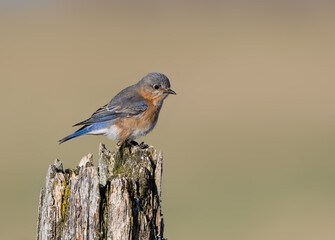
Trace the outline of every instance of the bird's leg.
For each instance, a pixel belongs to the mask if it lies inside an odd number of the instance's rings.
[[[135,146],[133,143],[131,143],[127,140],[124,141],[119,141],[117,142],[117,146],[120,150],[121,152],[126,148],[128,148],[130,151],[132,147]]]
[[[122,159],[124,154],[124,153],[127,148],[129,152],[132,152],[132,148],[136,145],[130,141],[126,140],[123,141],[119,141],[117,144],[117,145],[119,149],[118,151],[120,152],[121,156]],[[137,144],[138,146],[138,143]]]
[[[139,144],[135,141],[126,140],[124,141],[118,141],[117,143],[117,147],[120,147],[124,145],[127,146],[138,146]]]
[[[136,141],[127,139],[128,140],[126,140],[123,142],[121,143],[123,143],[127,146],[134,147],[135,146],[139,146],[139,145]]]
[[[142,144],[140,144],[133,140],[126,140],[125,142],[131,146],[136,146],[142,148],[140,149],[145,149],[149,147],[148,145],[143,142],[140,143]]]
[[[117,143],[117,147],[121,147],[121,145],[125,142],[121,141],[118,141]]]
[[[129,145],[134,146],[139,146],[139,145],[136,141],[132,140],[128,140],[126,141]]]

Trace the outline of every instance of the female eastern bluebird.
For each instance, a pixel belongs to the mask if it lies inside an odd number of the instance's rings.
[[[84,125],[74,133],[60,140],[59,143],[62,143],[77,137],[88,134],[89,135],[104,135],[111,139],[119,141],[119,144],[123,142],[134,143],[134,140],[149,133],[153,129],[157,122],[158,116],[164,100],[170,94],[177,94],[172,90],[170,88],[170,83],[168,78],[163,73],[153,72],[145,76],[137,83],[124,89],[120,92],[107,104],[100,108],[88,119],[73,125],[75,126]]]

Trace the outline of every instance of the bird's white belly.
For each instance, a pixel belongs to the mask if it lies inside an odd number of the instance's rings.
[[[105,134],[108,138],[115,140],[119,140],[119,136],[120,130],[116,125],[112,125],[112,126],[108,128]]]

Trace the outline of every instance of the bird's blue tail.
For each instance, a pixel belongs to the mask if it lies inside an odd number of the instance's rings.
[[[101,135],[105,134],[104,133],[104,129],[108,127],[110,123],[108,122],[101,122],[103,123],[98,122],[100,123],[95,123],[91,125],[85,125],[83,126],[74,133],[65,137],[57,142],[61,143],[60,144],[72,139],[79,137],[86,134]]]
[[[86,134],[90,132],[92,126],[83,126],[83,127],[79,129],[79,130],[72,134],[67,136],[62,139],[58,141],[59,143],[60,144],[72,139],[73,139]]]

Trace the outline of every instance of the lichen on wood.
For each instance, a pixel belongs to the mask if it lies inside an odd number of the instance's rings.
[[[46,179],[46,186],[41,190],[39,207],[37,231],[37,240],[55,239],[105,239],[116,240],[129,239],[140,240],[163,239],[163,233],[164,227],[160,204],[161,200],[162,154],[158,152],[152,147],[145,149],[135,146],[122,145],[116,152],[110,152],[104,145],[100,143],[99,152],[98,167],[94,167],[92,153],[82,158],[77,168],[64,170],[61,161],[57,159],[54,164],[49,166]]]

